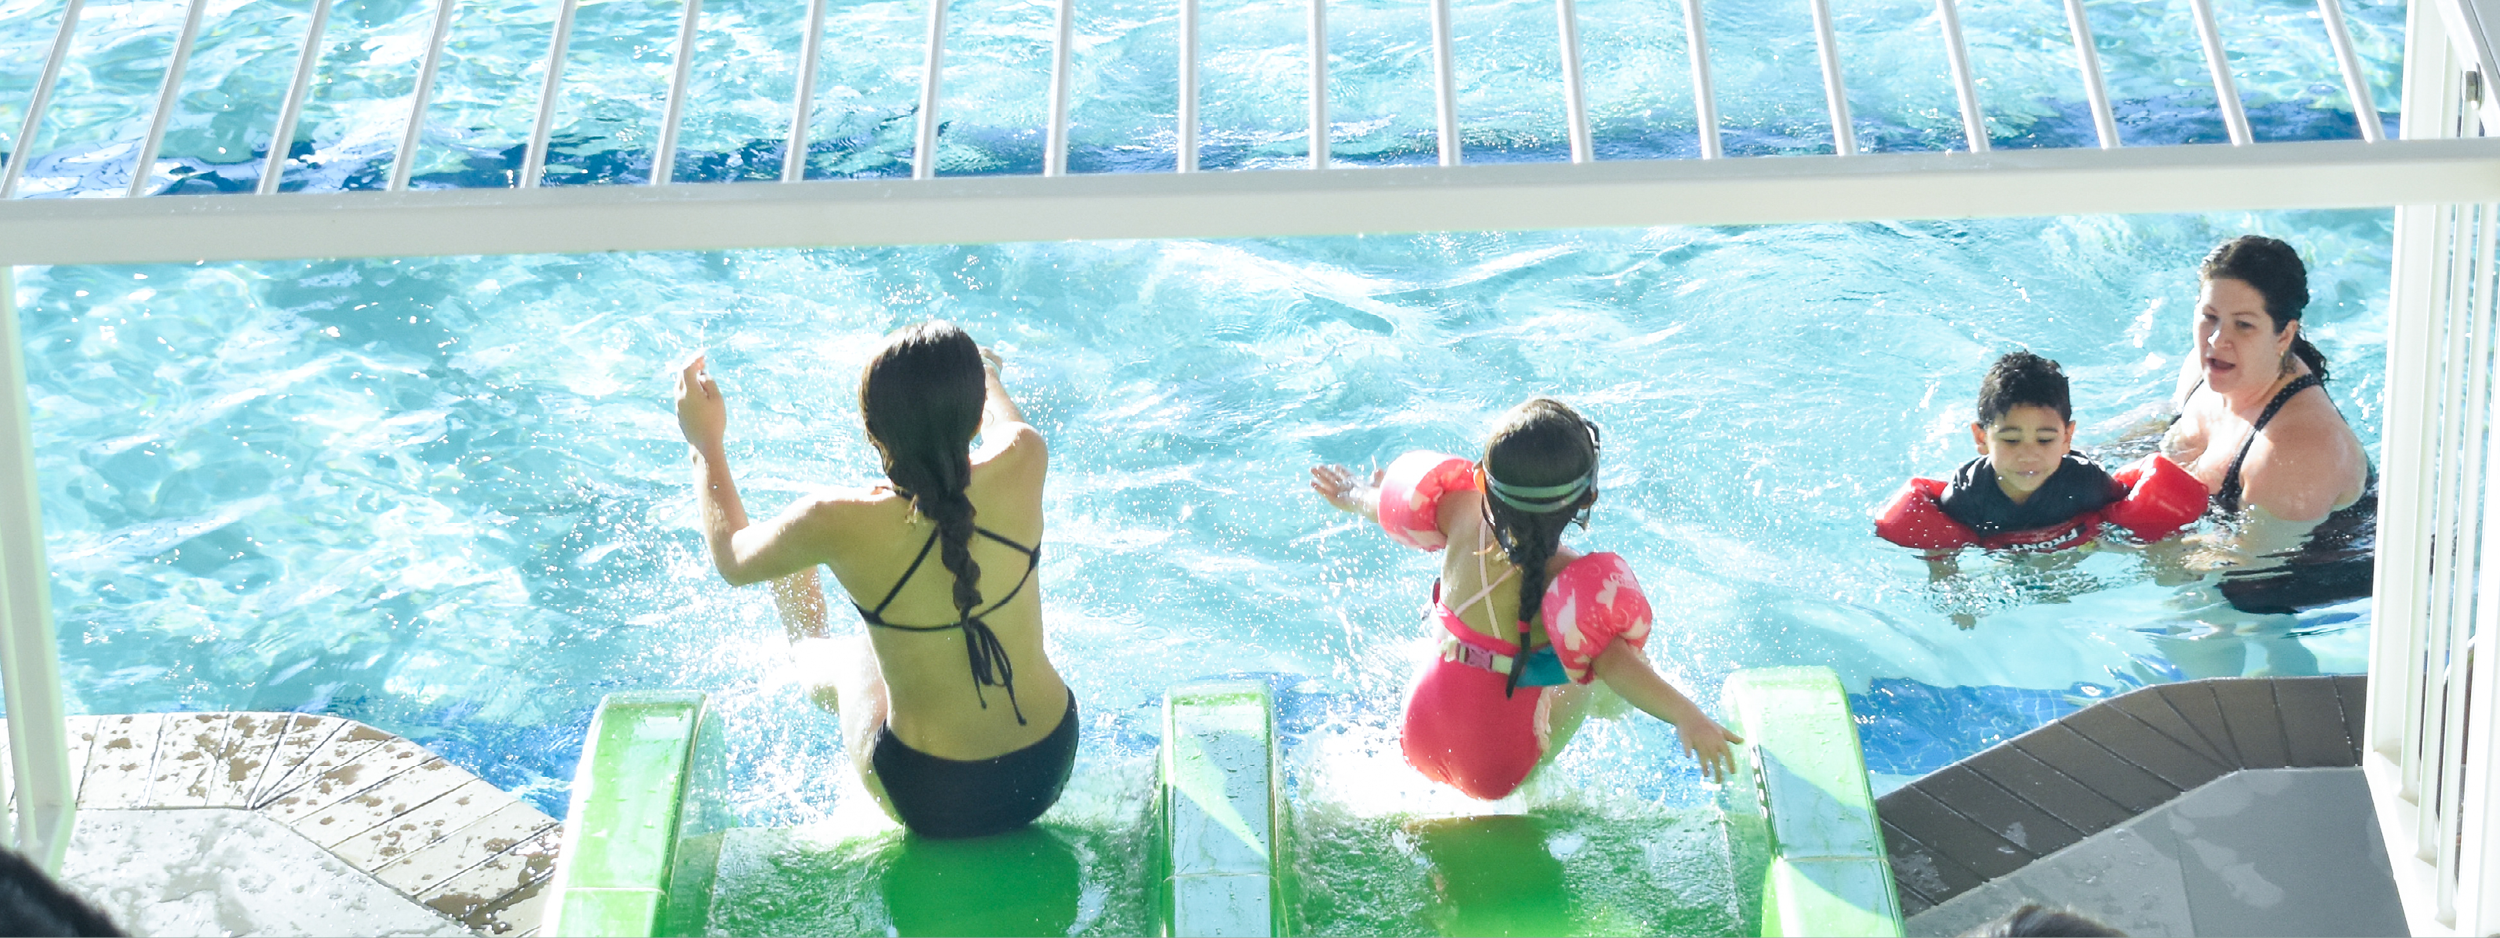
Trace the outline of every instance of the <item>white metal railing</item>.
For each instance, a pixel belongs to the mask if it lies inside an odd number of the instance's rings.
[[[66,853],[74,821],[75,793],[69,771],[68,740],[60,681],[57,641],[50,608],[48,567],[44,557],[24,362],[10,268],[0,265],[0,458],[0,530],[0,698],[6,701],[8,759],[16,780],[12,802],[0,814],[0,840],[49,871],[57,872]]]
[[[550,137],[565,100],[564,75],[580,0],[560,0],[516,187],[532,188],[543,184]],[[334,0],[314,2],[292,84],[280,111],[257,189],[262,196],[277,193],[284,179],[312,78],[325,50],[324,33]],[[1427,2],[1439,165],[1461,165],[1464,146],[1450,0]],[[945,0],[929,0],[911,164],[914,179],[937,176],[947,12]],[[678,135],[703,18],[699,0],[679,0],[677,41],[648,184],[672,182]],[[1200,169],[1199,70],[1209,51],[1202,48],[1197,0],[1175,0],[1180,11],[1175,172]],[[163,181],[153,165],[174,109],[189,53],[210,3],[192,0],[161,84],[162,92],[137,148],[129,195],[146,195]],[[69,1],[0,180],[0,200],[13,197],[43,126],[65,57],[80,27],[81,0]],[[420,68],[386,189],[405,190],[457,8],[454,0],[436,0]],[[1808,0],[1835,155],[1862,153],[1842,73],[1844,56],[1829,0]],[[1595,160],[1581,78],[1580,21],[1574,0],[1556,0],[1562,79],[1557,85],[1573,163]],[[1937,0],[1941,33],[1969,153],[1989,150],[1986,120],[1956,1]],[[809,120],[826,12],[822,0],[810,0],[791,109],[792,119],[781,179],[793,183],[804,178]],[[1051,41],[1053,69],[1042,174],[1059,176],[1066,171],[1069,75],[1074,40],[1072,0],[1061,0]],[[2191,0],[2198,39],[2216,95],[2216,106],[2234,145],[2253,139],[2210,0]],[[1701,157],[1722,158],[1717,107],[1702,22],[1702,0],[1682,0]],[[2325,33],[2365,141],[2382,137],[2362,63],[2355,52],[2338,0],[2317,0]],[[1330,166],[1325,0],[1312,0],[1306,50],[1310,59],[1309,166],[1320,170]],[[2121,145],[2083,0],[2065,0],[2069,31],[2102,148]],[[2484,0],[2439,0],[2471,7]]]
[[[2500,324],[2500,206],[2487,198],[2398,207],[2388,333],[2370,691],[2363,765],[2413,935],[2488,935],[2500,930],[2500,828],[2491,811],[2500,805],[2492,755],[2500,744],[2500,707],[2493,703],[2500,665],[2482,638],[2500,628],[2500,506],[2491,506],[2488,479],[2500,435],[2492,435],[2494,332]],[[2409,15],[2402,127],[2407,138],[2481,137],[2483,132],[2466,72],[2490,64],[2491,39],[2463,3],[2417,4]]]

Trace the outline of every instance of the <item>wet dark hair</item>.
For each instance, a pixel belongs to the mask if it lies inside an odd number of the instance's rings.
[[[2296,250],[2285,241],[2257,235],[2245,235],[2223,243],[2206,256],[2199,270],[2201,280],[2232,279],[2247,283],[2261,295],[2268,316],[2278,334],[2290,323],[2300,320],[2309,299],[2305,267]],[[2328,378],[2328,365],[2322,353],[2304,336],[2296,337],[2291,350],[2322,382]]]
[[[935,320],[909,325],[896,332],[862,372],[859,404],[868,433],[882,448],[885,474],[916,512],[937,524],[940,561],[953,577],[953,602],[962,621],[971,622],[980,603],[980,568],[969,553],[975,531],[975,509],[965,491],[971,476],[970,445],[979,429],[985,403],[986,381],[978,344],[952,323]],[[1009,686],[1012,678],[1003,655],[985,656],[977,645],[970,649],[977,691],[982,684]]]
[[[0,935],[25,936],[117,936],[126,934],[95,906],[64,888],[25,857],[11,850],[0,849]]]
[[[2057,412],[2061,420],[2071,422],[2072,416],[2068,381],[2056,362],[2026,350],[2019,350],[2000,357],[1991,367],[1983,379],[1977,402],[1977,421],[1984,427],[1992,427],[2014,408],[2025,406],[2046,407]]]
[[[2082,938],[2125,938],[2124,932],[2066,908],[2049,908],[2036,903],[2026,903],[2005,916],[1982,925],[1966,934],[1966,938],[2030,938],[2034,936],[2078,936]]]
[[[1597,429],[1568,405],[1539,396],[1507,412],[1489,437],[1483,464],[1490,489],[1497,486],[1553,489],[1587,480],[1582,492],[1543,504],[1530,499],[1524,508],[1490,490],[1483,499],[1495,539],[1522,577],[1518,613],[1519,647],[1506,682],[1506,695],[1516,690],[1528,656],[1530,621],[1536,617],[1549,582],[1547,564],[1559,548],[1562,531],[1595,494],[1594,475],[1599,454]]]

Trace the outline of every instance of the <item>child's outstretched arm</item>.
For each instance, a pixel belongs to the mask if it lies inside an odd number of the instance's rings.
[[[1745,740],[1710,718],[1652,667],[1639,648],[1618,637],[1595,661],[1596,675],[1633,706],[1676,727],[1684,750],[1696,759],[1713,782],[1723,781],[1734,768],[1734,756],[1729,746]]]
[[[1311,488],[1331,505],[1343,511],[1358,514],[1377,523],[1378,492],[1385,470],[1373,472],[1368,481],[1361,480],[1355,472],[1339,465],[1330,464],[1314,467],[1310,470],[1312,478]]]

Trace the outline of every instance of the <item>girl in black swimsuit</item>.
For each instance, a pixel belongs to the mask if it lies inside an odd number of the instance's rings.
[[[892,487],[812,496],[770,521],[748,526],[721,449],[726,409],[698,356],[679,377],[680,425],[694,449],[706,537],[718,569],[732,584],[772,580],[795,644],[824,647],[824,603],[813,570],[827,564],[853,596],[883,594],[876,606],[856,606],[870,633],[866,646],[828,670],[843,715],[845,744],[871,794],[913,833],[939,837],[982,836],[1022,827],[1053,805],[1069,777],[1077,745],[1077,705],[1044,652],[1037,583],[1045,446],[998,383],[994,358],[953,325],[932,321],[898,331],[862,373],[861,412]],[[921,572],[934,553],[945,574],[943,591]],[[1064,695],[1065,705],[1028,713],[1022,702]],[[986,583],[976,550],[988,553],[1001,576]],[[977,432],[985,442],[980,453],[970,449]]]

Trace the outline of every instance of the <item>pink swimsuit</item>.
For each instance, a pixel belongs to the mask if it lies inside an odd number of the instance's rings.
[[[1616,553],[1594,553],[1579,557],[1553,578],[1541,603],[1540,617],[1550,644],[1531,650],[1518,692],[1504,695],[1516,644],[1476,633],[1435,593],[1432,614],[1445,631],[1441,654],[1415,687],[1404,714],[1402,744],[1407,760],[1425,775],[1481,799],[1498,799],[1515,790],[1547,752],[1550,730],[1551,688],[1566,681],[1588,683],[1596,660],[1618,637],[1641,648],[1651,628],[1651,610],[1628,566]],[[1392,462],[1380,488],[1378,512],[1383,527],[1396,541],[1427,550],[1439,550],[1448,543],[1436,520],[1439,499],[1448,492],[1476,490],[1474,467],[1461,458],[1417,451]],[[1483,577],[1484,591],[1455,607],[1460,610],[1484,601],[1496,586],[1517,572],[1506,569],[1499,577]]]

